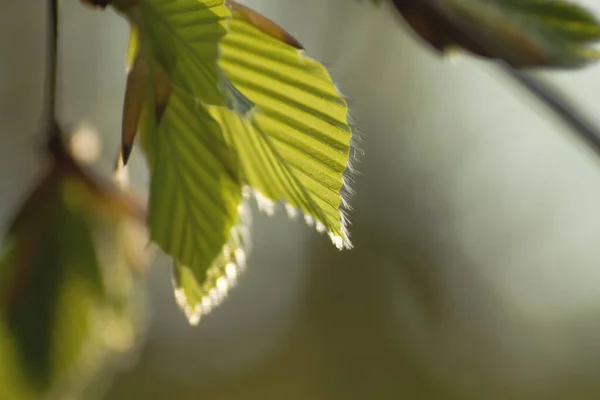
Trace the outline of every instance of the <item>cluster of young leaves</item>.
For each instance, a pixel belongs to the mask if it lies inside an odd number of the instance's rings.
[[[131,198],[89,173],[57,142],[53,148],[53,158],[44,177],[17,214],[4,240],[0,261],[0,393],[13,399],[39,398],[41,394],[55,393],[59,397],[72,390],[72,378],[94,372],[100,354],[121,350],[135,331],[131,274],[121,234],[127,221],[143,218],[149,227],[150,237],[173,261],[176,299],[193,325],[220,303],[245,266],[246,251],[249,245],[247,199],[253,193],[262,209],[272,214],[276,202],[283,202],[290,217],[301,213],[306,222],[329,235],[338,248],[351,248],[346,221],[348,186],[346,181],[353,155],[347,105],[323,66],[305,55],[300,43],[272,21],[233,0],[81,0],[89,5],[115,8],[132,26],[127,58],[128,76],[124,102],[121,157],[126,164],[137,134],[150,168],[151,178],[148,209],[145,213]],[[588,11],[570,2],[558,0],[390,0],[393,5],[421,38],[442,53],[457,47],[482,57],[499,59],[516,68],[537,67],[575,68],[583,66],[600,55],[592,46],[600,40],[600,25]]]
[[[132,26],[127,58],[128,76],[124,102],[121,157],[126,164],[137,134],[151,171],[149,205],[146,213],[130,197],[98,179],[77,162],[58,141],[52,149],[53,158],[44,176],[17,214],[5,238],[0,256],[0,393],[13,399],[28,399],[50,394],[60,398],[74,390],[73,379],[94,373],[102,354],[127,349],[136,328],[131,275],[122,236],[125,225],[132,220],[145,219],[152,239],[173,261],[176,299],[193,325],[220,303],[245,266],[246,252],[249,245],[247,199],[253,193],[261,209],[272,214],[276,202],[283,202],[290,217],[301,213],[306,222],[327,233],[338,248],[351,248],[346,221],[348,186],[346,181],[353,155],[347,105],[323,66],[305,55],[300,43],[272,21],[233,0],[81,0],[89,5],[115,8]],[[593,46],[600,40],[600,25],[590,13],[578,5],[561,0],[389,0],[418,35],[441,53],[457,47],[479,56],[501,60],[515,68],[538,67],[574,68],[583,66],[600,56]]]
[[[151,170],[148,223],[152,240],[173,258],[177,300],[192,323],[220,303],[245,264],[245,250],[248,244],[246,199],[249,192],[254,193],[263,209],[271,212],[274,202],[283,201],[291,216],[299,211],[321,231],[327,231],[339,248],[350,247],[345,219],[344,174],[349,170],[351,134],[347,106],[322,65],[304,55],[300,44],[280,27],[254,11],[232,0],[83,0],[99,7],[112,6],[131,23],[131,36],[128,54],[128,76],[122,125],[122,157],[126,164],[137,133]],[[599,56],[591,45],[600,38],[600,27],[591,14],[580,7],[561,0],[392,0],[393,5],[420,36],[440,52],[457,47],[484,57],[500,59],[515,67],[578,67]]]
[[[127,260],[124,236],[128,224],[143,218],[143,209],[130,198],[108,184],[100,181],[76,162],[66,149],[57,144],[54,148],[54,156],[43,177],[17,213],[4,240],[0,261],[0,390],[3,398],[15,399],[62,398],[79,392],[81,379],[91,379],[106,360],[129,349],[137,333],[139,317],[132,276]]]
[[[570,1],[558,0],[390,0],[402,16],[418,35],[438,51],[445,52],[454,48],[458,48],[483,57],[502,60],[514,68],[542,67],[547,68],[578,68],[600,58],[600,52],[592,46],[600,41],[600,24],[592,14],[581,6]],[[371,0],[381,4],[383,0]]]
[[[124,105],[122,135],[122,157],[126,163],[137,133],[151,172],[148,218],[151,240],[173,259],[176,298],[192,325],[220,303],[244,267],[248,242],[248,213],[245,204],[249,194],[254,194],[262,210],[272,213],[275,202],[283,202],[289,215],[301,214],[320,231],[327,232],[338,248],[350,248],[344,212],[347,208],[345,175],[351,156],[351,131],[346,103],[323,66],[305,55],[300,44],[279,26],[252,10],[234,1],[214,0],[124,0],[102,1],[84,0],[99,6],[111,5],[131,23],[131,36],[127,58],[128,76]]]

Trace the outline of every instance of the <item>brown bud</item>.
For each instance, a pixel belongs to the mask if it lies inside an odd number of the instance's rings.
[[[104,8],[110,4],[111,2],[111,0],[80,0],[85,4],[86,4],[90,6]]]

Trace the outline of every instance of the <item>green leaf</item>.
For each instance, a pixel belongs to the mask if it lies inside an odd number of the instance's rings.
[[[220,303],[245,265],[248,217],[243,201],[247,186],[253,188],[262,202],[285,201],[290,211],[300,210],[308,221],[316,222],[318,231],[328,231],[337,247],[350,247],[344,213],[344,174],[349,160],[351,131],[347,121],[347,105],[336,89],[323,65],[298,53],[299,44],[277,25],[249,9],[229,2],[236,16],[223,25],[223,19],[231,16],[221,1],[181,0],[149,0],[136,4],[125,0],[128,7],[118,7],[134,24],[128,58],[130,67],[124,115],[129,139],[141,117],[140,138],[151,172],[148,221],[152,240],[173,259],[175,292],[176,299],[192,324]],[[218,88],[219,102],[206,97],[205,88]],[[218,72],[209,74],[202,72],[208,69]],[[230,29],[226,35],[222,36],[222,29]]]
[[[60,325],[60,317],[66,307],[71,309],[67,311],[82,314],[63,299],[69,289],[77,290],[74,285],[82,285],[83,293],[87,292],[94,303],[101,298],[103,290],[99,269],[89,227],[80,217],[67,209],[57,185],[45,188],[50,192],[44,194],[43,203],[36,205],[36,209],[26,206],[21,222],[13,226],[9,233],[13,243],[0,265],[6,280],[3,284],[3,292],[4,320],[14,337],[18,351],[33,383],[41,389],[47,389],[54,378],[53,342],[57,340],[56,335],[60,333],[73,340],[66,341],[65,347],[80,344],[84,340],[78,333],[86,329],[82,324],[87,324],[87,317],[84,313],[73,328],[73,333],[57,331],[56,326]],[[62,348],[61,353],[74,357],[80,350]],[[33,199],[39,196],[42,192],[35,192]]]
[[[207,104],[223,105],[226,100],[221,93],[232,90],[231,85],[223,75],[217,65],[219,54],[219,41],[226,33],[226,20],[231,13],[223,0],[146,0],[141,2],[130,0],[120,0],[112,3],[131,23],[131,31],[126,61],[128,76],[122,127],[122,161],[126,164],[133,145],[145,96],[143,89],[151,79],[154,83],[156,112],[158,119],[166,106],[168,92],[160,90],[166,88],[176,87],[194,98]],[[157,69],[164,76],[156,76]]]
[[[338,248],[350,247],[344,212],[347,208],[344,196],[348,188],[344,181],[344,173],[349,166],[351,131],[348,121],[348,110],[346,102],[337,90],[325,68],[318,62],[305,56],[301,51],[264,33],[247,22],[244,16],[236,13],[229,25],[230,31],[222,41],[220,64],[229,79],[241,93],[256,106],[247,116],[235,119],[234,112],[219,109],[215,116],[226,131],[241,160],[244,181],[258,193],[259,204],[270,211],[272,202],[284,201],[291,215],[299,208],[309,223],[315,221],[319,231],[327,231]]]
[[[481,56],[503,60],[514,67],[548,67],[571,68],[581,67],[599,58],[600,52],[591,46],[600,40],[600,25],[595,17],[581,6],[562,0],[437,0],[415,2],[400,0],[392,0],[396,7],[415,31],[436,49],[444,51],[456,46]]]
[[[173,85],[179,87],[203,102],[210,104],[222,104],[223,99],[220,90],[224,82],[216,62],[219,56],[219,41],[226,33],[226,19],[231,15],[223,0],[145,0],[137,2],[126,1],[120,9],[133,24],[132,33],[146,44],[155,62],[165,70]],[[128,59],[130,64],[135,46],[130,46]],[[118,1],[115,6],[119,8]]]
[[[56,164],[25,203],[8,231],[0,258],[0,357],[3,361],[0,370],[0,383],[3,395],[16,399],[36,399],[51,393],[58,397],[70,395],[80,390],[74,383],[74,377],[87,377],[100,367],[104,358],[123,351],[131,345],[135,329],[134,307],[131,302],[131,277],[126,268],[118,240],[117,225],[123,214],[115,205],[120,202],[105,201],[114,197],[73,165]]]
[[[149,0],[142,3],[113,4],[128,16],[133,23],[127,63],[130,68],[124,111],[123,152],[125,162],[141,117],[140,135],[151,173],[148,222],[152,239],[162,250],[173,258],[176,299],[192,324],[219,303],[243,266],[244,244],[241,234],[245,229],[242,213],[242,187],[238,157],[226,142],[221,127],[208,111],[211,107],[238,102],[248,109],[253,107],[224,77],[217,64],[219,41],[226,31],[224,20],[230,13],[222,1],[179,0],[175,1]]]
[[[159,125],[154,122],[151,107],[140,134],[151,172],[149,211],[149,225],[152,239],[174,260],[177,299],[191,323],[197,323],[200,317],[216,304],[215,292],[222,276],[227,276],[228,250],[239,250],[231,242],[240,218],[242,187],[239,175],[240,166],[237,156],[225,141],[219,124],[210,115],[207,106],[176,87],[171,94],[167,107]]]
[[[203,280],[198,280],[198,275],[191,267],[175,261],[174,272],[175,297],[177,302],[184,311],[192,325],[197,324],[202,316],[210,312],[224,300],[230,288],[236,284],[239,274],[245,270],[246,264],[246,253],[249,249],[250,242],[248,229],[250,222],[250,212],[246,204],[241,204],[238,210],[238,218],[231,231],[230,237],[220,253],[207,269]]]

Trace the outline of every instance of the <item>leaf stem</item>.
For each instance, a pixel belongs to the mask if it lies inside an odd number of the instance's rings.
[[[530,92],[552,112],[571,128],[571,130],[587,143],[599,156],[600,154],[600,129],[588,120],[577,110],[556,90],[551,89],[549,85],[545,84],[534,77],[518,70],[503,61],[497,61],[497,63],[506,74]],[[499,59],[496,49],[492,48],[481,40],[474,31],[458,24],[454,23],[451,25],[458,31],[469,38],[488,54]],[[447,12],[440,8],[437,2],[431,2],[431,7],[435,13],[439,14],[441,18],[448,18]]]
[[[58,61],[58,35],[59,11],[58,0],[48,0],[49,15],[48,28],[47,68],[46,100],[47,104],[45,117],[46,123],[46,133],[48,140],[48,150],[52,153],[54,153],[58,144],[61,143],[60,129],[57,121],[56,110],[57,97]]]
[[[517,70],[504,63],[500,63],[501,68],[508,75],[531,93],[564,122],[597,153],[600,155],[600,132],[597,127],[575,108],[555,89],[528,74]]]
[[[545,84],[538,79],[530,75],[516,69],[503,61],[497,61],[497,63],[504,72],[532,94],[548,108],[552,112],[571,128],[572,132],[576,134],[600,156],[600,129],[588,120],[574,107],[556,90],[551,89],[549,85]],[[468,37],[482,49],[493,57],[501,59],[495,50],[481,40],[473,30],[464,27],[457,24],[453,24],[454,28]],[[435,12],[441,14],[442,18],[447,17],[446,12],[438,6],[432,3]]]

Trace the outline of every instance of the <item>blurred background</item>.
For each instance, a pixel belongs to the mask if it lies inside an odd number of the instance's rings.
[[[364,2],[348,0],[248,0],[244,3],[274,19],[302,42],[310,55],[327,64],[337,85],[348,98],[364,150],[355,180],[351,231],[355,249],[341,252],[299,220],[289,221],[282,209],[271,219],[254,211],[253,246],[249,267],[225,303],[193,328],[174,302],[168,258],[157,255],[149,274],[150,327],[138,360],[116,376],[101,397],[110,400],[161,399],[291,399],[600,399],[600,159],[539,103],[490,64],[466,57],[444,61],[424,47],[387,8],[377,9]],[[0,2],[0,231],[4,231],[11,214],[31,184],[39,166],[41,98],[45,67],[45,9],[39,0],[16,0]],[[97,12],[71,0],[63,2],[61,112],[63,124],[98,131],[102,145],[100,168],[109,173],[116,156],[125,79],[124,58],[128,27],[114,12]],[[600,67],[580,71],[543,74],[567,92],[575,104],[600,126]],[[143,196],[149,180],[140,151],[133,151],[132,183]],[[600,13],[600,0],[581,1]]]

